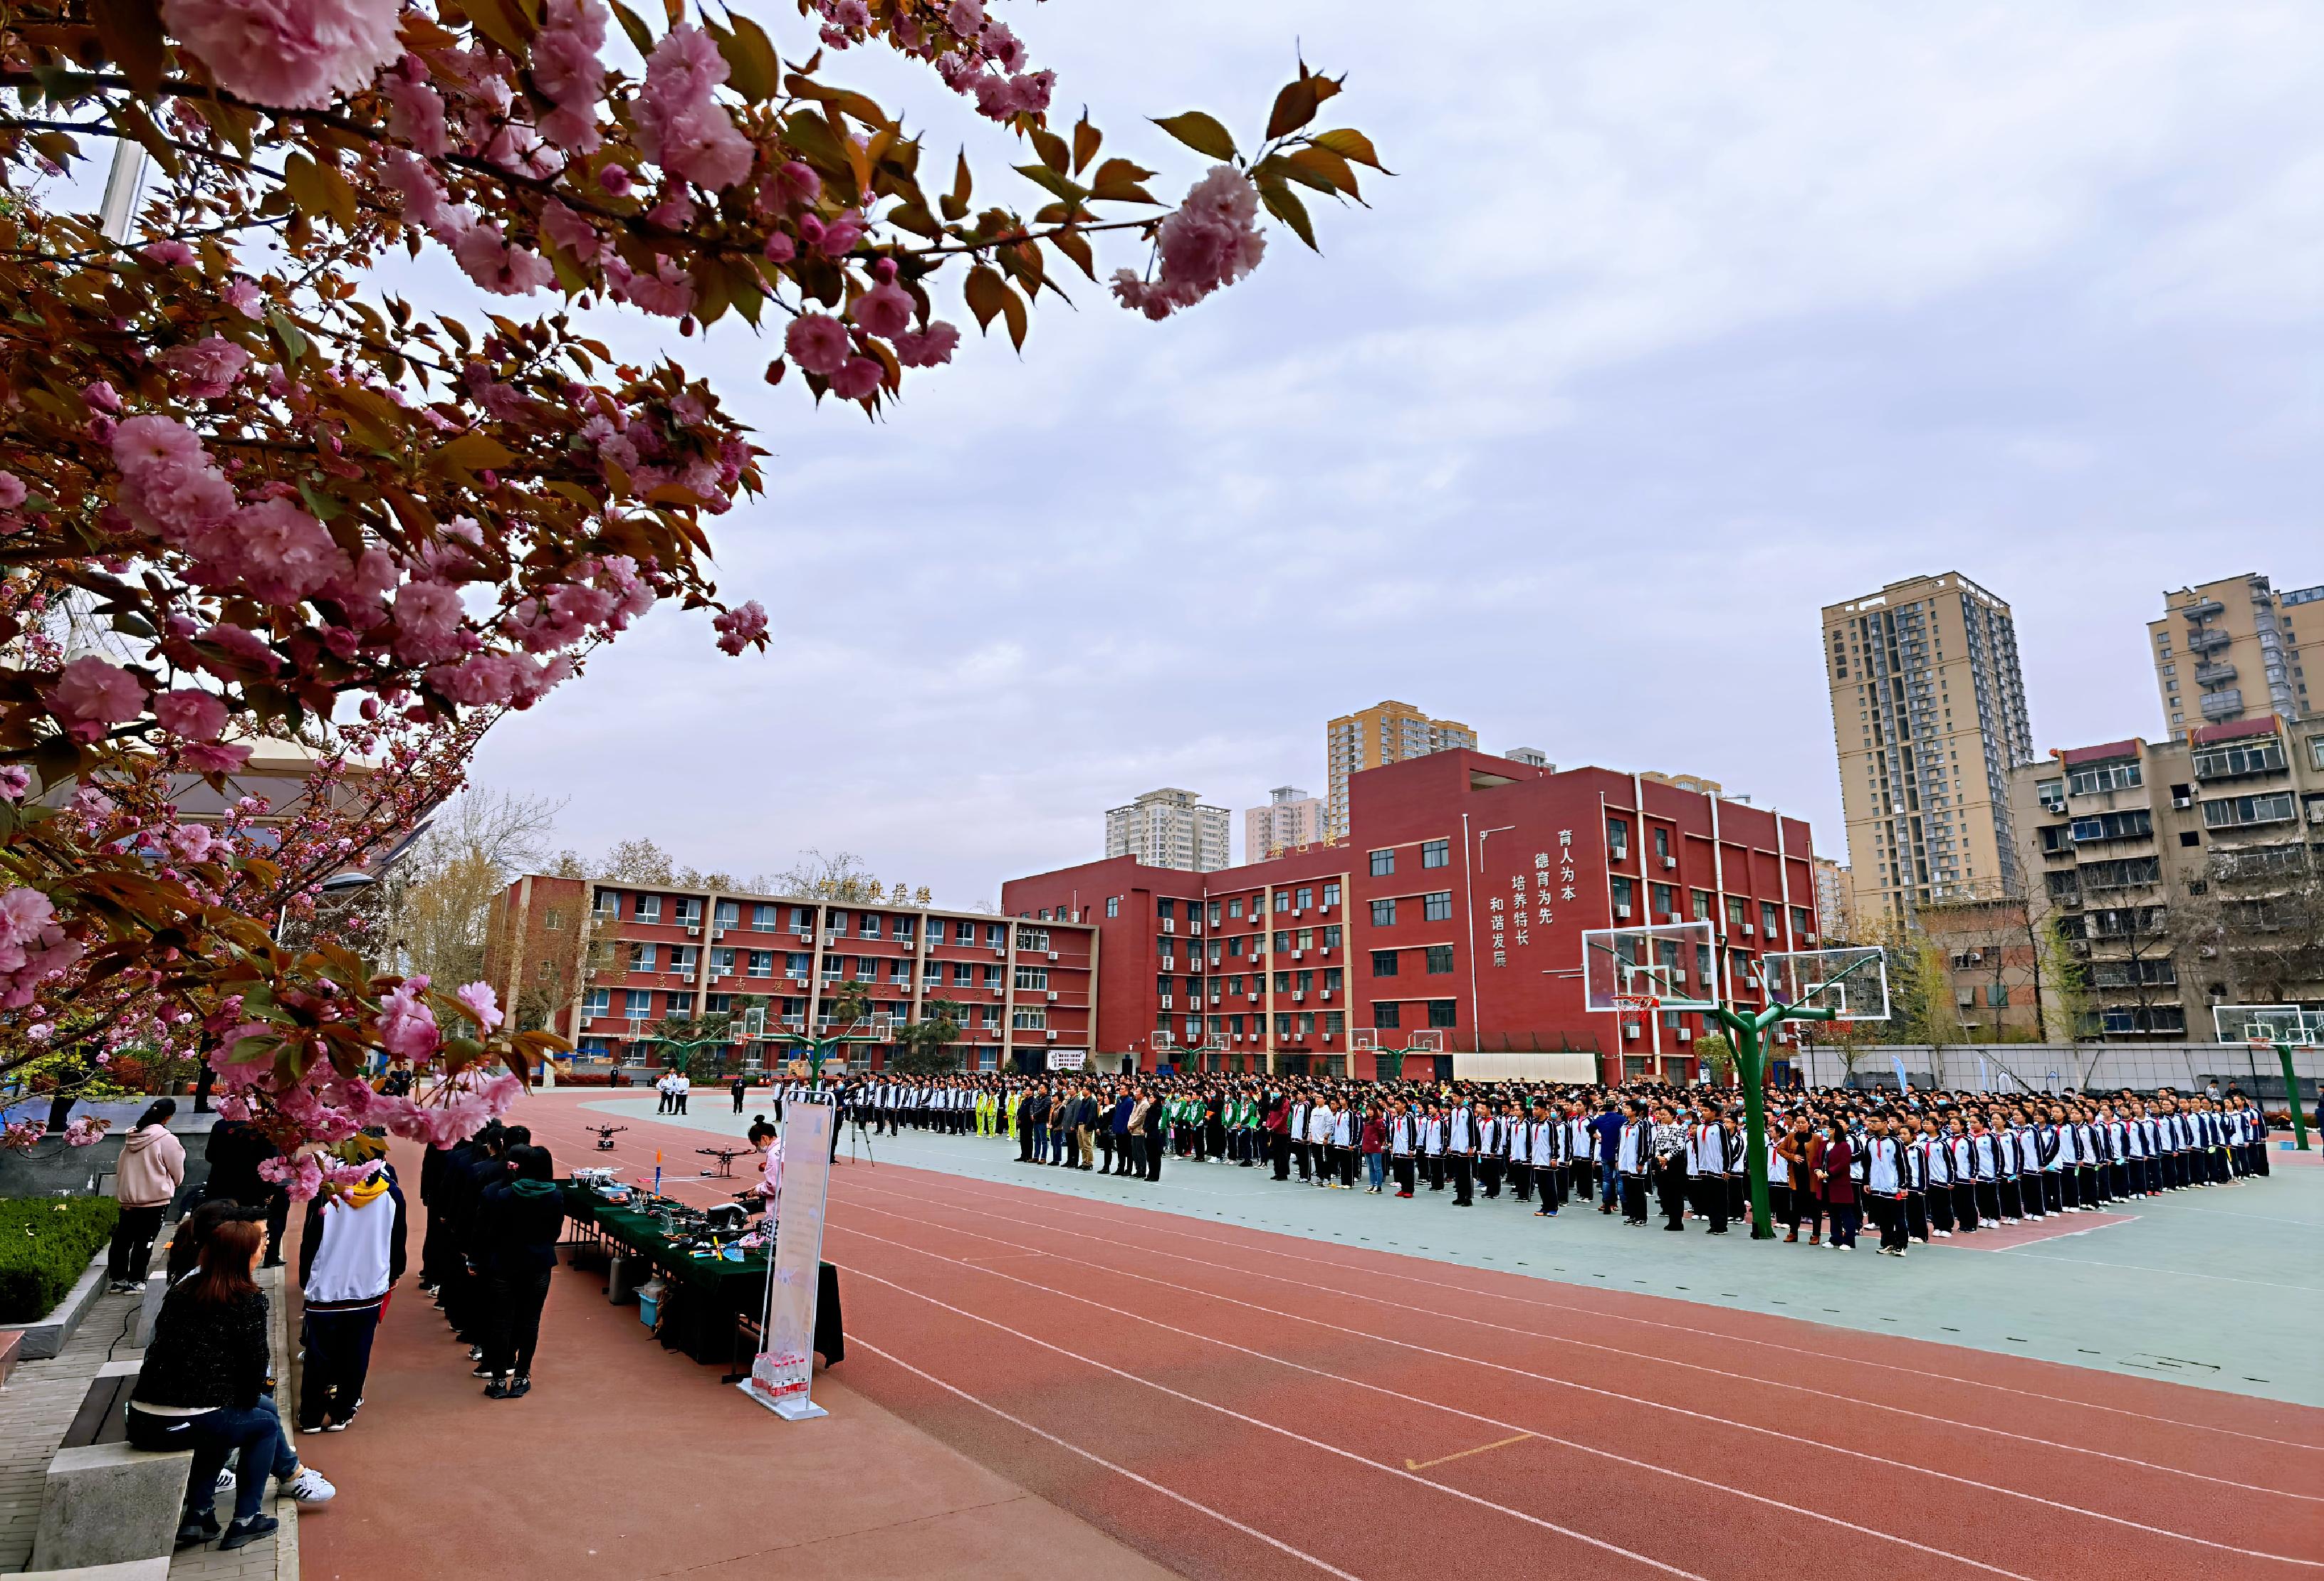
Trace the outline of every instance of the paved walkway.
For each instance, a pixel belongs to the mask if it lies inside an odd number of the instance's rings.
[[[2317,1367],[2314,1313],[2324,1292],[2324,1170],[2281,1154],[2268,1180],[2126,1204],[2122,1215],[2071,1215],[2050,1220],[2050,1237],[1958,1236],[1898,1264],[1866,1250],[1845,1255],[1807,1246],[1635,1230],[1591,1211],[1540,1220],[1506,1198],[1456,1215],[1425,1191],[1411,1202],[1272,1182],[1260,1171],[1170,1160],[1157,1185],[1017,1163],[1014,1146],[997,1139],[912,1132],[869,1143],[876,1160],[1230,1224],[1613,1290],[1624,1290],[2173,1381],[2310,1405],[2324,1405],[2324,1370]],[[527,1100],[543,1110],[572,1103],[628,1126],[616,1160],[634,1163],[661,1145],[669,1177],[696,1172],[687,1131],[740,1135],[750,1117],[731,1115],[724,1093],[698,1093],[692,1116],[656,1117],[654,1097],[619,1098],[571,1090]],[[850,1163],[852,1137],[840,1149],[843,1173]]]
[[[140,1295],[101,1294],[59,1356],[20,1364],[0,1393],[0,1573],[22,1573],[28,1563],[38,1524],[45,1471],[99,1368],[109,1361],[140,1360],[143,1352],[134,1344]],[[299,1575],[297,1505],[278,1498],[268,1506],[282,1523],[277,1533],[227,1553],[208,1545],[174,1555],[169,1571],[173,1581],[295,1581]],[[275,1335],[278,1402],[289,1399],[290,1369],[285,1325],[278,1319]],[[154,1252],[157,1266],[166,1255],[166,1240]],[[281,1301],[279,1290],[269,1287],[270,1301]]]
[[[636,1305],[609,1306],[600,1274],[560,1267],[548,1304],[531,1394],[513,1402],[489,1402],[440,1317],[406,1278],[382,1324],[363,1412],[346,1433],[307,1439],[342,1494],[301,1536],[307,1581],[375,1581],[487,1575],[498,1581],[625,1581],[681,1574],[706,1581],[780,1576],[787,1581],[862,1581],[881,1576],[1161,1581],[1168,1573],[1084,1522],[861,1397],[827,1372],[815,1379],[815,1399],[831,1413],[816,1422],[785,1423],[683,1356],[659,1348],[641,1325]],[[570,1100],[542,1097],[516,1115],[555,1149],[560,1171],[579,1161],[581,1113]],[[398,1144],[394,1161],[411,1190],[410,1249],[415,1269],[423,1227],[416,1150]],[[687,1132],[669,1131],[673,1171]]]

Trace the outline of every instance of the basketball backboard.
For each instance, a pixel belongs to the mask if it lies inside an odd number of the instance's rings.
[[[1890,1007],[1885,951],[1878,947],[1842,946],[1831,948],[1769,953],[1764,957],[1767,990],[1772,1002],[1805,1008],[1836,1010],[1835,1020],[1879,1021],[1890,1019]]]
[[[1351,1050],[1360,1052],[1377,1052],[1381,1046],[1377,1030],[1372,1028],[1355,1028],[1351,1030]]]
[[[1434,1054],[1442,1052],[1443,1040],[1442,1031],[1418,1030],[1405,1034],[1406,1046],[1404,1052],[1407,1052]]]
[[[1708,920],[1587,930],[1582,933],[1586,1009],[1593,1011],[1637,1010],[1640,1000],[1650,999],[1662,1010],[1709,1010],[1716,1007],[1720,998],[1719,957],[1712,924]]]
[[[2280,1005],[2225,1005],[2213,1007],[2216,1034],[2221,1043],[2259,1043],[2307,1046],[2318,1042],[2319,1023],[2324,1016],[2301,1010],[2298,1006]]]
[[[895,1018],[891,1013],[881,1012],[871,1015],[868,1018],[868,1030],[870,1037],[874,1041],[889,1041],[893,1037],[895,1030]]]
[[[1158,1030],[1151,1034],[1150,1045],[1157,1053],[1170,1050],[1175,1046],[1172,1034],[1167,1030]]]

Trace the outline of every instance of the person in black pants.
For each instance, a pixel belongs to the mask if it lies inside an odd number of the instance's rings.
[[[289,1196],[284,1187],[265,1181],[257,1172],[261,1164],[281,1156],[277,1146],[248,1121],[220,1121],[211,1131],[204,1154],[211,1167],[205,1190],[207,1199],[229,1200],[264,1210],[268,1232],[263,1267],[282,1266],[282,1244],[289,1215]]]
[[[386,1163],[384,1136],[368,1134],[347,1139],[333,1149],[343,1163],[367,1166],[364,1178],[312,1199],[305,1217],[300,1255],[304,1359],[298,1416],[301,1432],[346,1429],[362,1403],[374,1338],[383,1307],[406,1263],[407,1209],[392,1168]]]
[[[174,1100],[164,1097],[148,1107],[125,1136],[116,1168],[116,1195],[121,1209],[106,1259],[109,1288],[117,1292],[142,1288],[149,1273],[152,1248],[167,1210],[184,1178],[184,1148],[166,1127],[176,1110]]]
[[[739,1116],[743,1112],[747,1095],[747,1083],[744,1078],[739,1075],[731,1083],[731,1092],[733,1102],[733,1113]]]
[[[530,1372],[565,1212],[548,1149],[524,1144],[509,1150],[510,1178],[484,1187],[480,1201],[476,1240],[486,1314],[483,1373],[490,1376],[485,1396],[497,1400],[520,1398],[531,1390]]]

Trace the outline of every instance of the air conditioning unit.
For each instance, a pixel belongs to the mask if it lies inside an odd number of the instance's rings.
[[[1221,996],[1214,994],[1208,997],[1211,1007],[1217,1007],[1221,1003]]]
[[[1655,921],[1658,924],[1668,924],[1674,923],[1677,919],[1676,914],[1668,912],[1659,912],[1655,914]]]
[[[1058,994],[1054,989],[1047,992],[1047,1003],[1056,1003],[1058,999]]]
[[[1613,915],[1618,920],[1627,920],[1632,915],[1632,907],[1626,905],[1619,905],[1613,907]]]
[[[1803,942],[1811,944],[1817,942],[1818,935],[1812,932],[1802,934]]]
[[[1305,991],[1296,991],[1291,995],[1295,1003],[1304,1003],[1305,997]]]
[[[1176,933],[1176,920],[1165,918],[1161,922],[1162,931],[1166,933]]]
[[[1204,924],[1198,921],[1190,921],[1189,929],[1190,935],[1201,936],[1204,930]]]
[[[2194,797],[2190,796],[2175,796],[2172,798],[2172,804],[2174,809],[2183,810],[2191,808],[2194,804]]]
[[[1319,997],[1321,1000],[1328,1001],[1332,997],[1333,990],[1328,989],[1324,989],[1320,991]]]
[[[698,924],[688,924],[687,928],[687,935],[690,938],[698,938],[701,931]]]
[[[1622,1026],[1623,1036],[1627,1040],[1637,1040],[1641,1035],[1641,1028],[1638,1023],[1624,1023]]]
[[[1609,860],[1619,861],[1627,860],[1627,846],[1623,844],[1614,844],[1609,846]]]
[[[1661,859],[1664,870],[1674,870],[1679,865],[1674,856],[1665,855]]]
[[[1167,994],[1164,994],[1159,997],[1159,1007],[1166,1009],[1174,1008],[1174,996]]]
[[[715,940],[722,938],[725,935],[727,929],[722,925],[714,925],[711,937]]]
[[[1057,1038],[1058,1034],[1055,1029],[1046,1030],[1045,1036],[1047,1041],[1054,1041]]]
[[[1741,931],[1747,937],[1755,935],[1756,928],[1754,924],[1748,923],[1742,924]]]
[[[1677,1037],[1680,1042],[1692,1042],[1693,1035],[1692,1029],[1681,1025],[1677,1030]]]
[[[1303,916],[1305,914],[1305,907],[1295,907],[1293,911],[1293,916]]]
[[[1053,950],[1047,952],[1047,960],[1054,962],[1059,960],[1059,954],[1057,951]]]

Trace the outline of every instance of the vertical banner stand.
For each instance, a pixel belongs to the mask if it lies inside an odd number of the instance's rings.
[[[836,1113],[830,1101],[798,1100],[785,1106],[782,1135],[782,1181],[774,1209],[779,1214],[762,1314],[761,1347],[740,1389],[785,1420],[800,1421],[827,1414],[810,1399],[820,1262]]]

